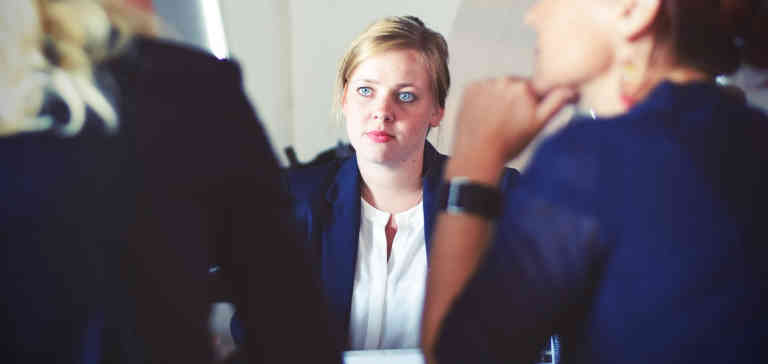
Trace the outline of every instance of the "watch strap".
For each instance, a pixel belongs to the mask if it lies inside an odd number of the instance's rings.
[[[450,180],[442,183],[439,190],[439,208],[449,213],[460,214],[471,214],[480,216],[489,219],[495,219],[500,215],[501,209],[501,194],[498,189],[491,186],[471,181],[466,177],[455,177]]]

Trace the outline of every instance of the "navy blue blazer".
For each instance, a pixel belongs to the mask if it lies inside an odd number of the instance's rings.
[[[339,339],[344,347],[348,347],[348,329],[354,278],[358,249],[361,205],[360,200],[360,183],[361,179],[355,155],[351,157],[318,166],[290,171],[287,178],[291,193],[294,199],[294,210],[299,231],[305,242],[310,261],[314,262],[322,281],[331,312],[331,317],[339,326]],[[443,170],[447,157],[438,153],[434,147],[427,142],[425,146],[423,169],[423,201],[426,249],[429,253],[432,230],[438,209],[438,188],[442,179]],[[503,177],[502,188],[507,191],[513,187],[519,174],[517,170],[507,169]]]
[[[485,260],[447,316],[436,348],[440,363],[480,362],[484,359],[529,364],[536,358],[537,343],[554,332],[561,333],[563,363],[767,363],[764,339],[767,323],[768,266],[765,262],[768,227],[761,212],[768,206],[768,120],[764,114],[723,93],[716,85],[702,83],[683,85],[663,83],[628,114],[603,120],[578,119],[541,146],[529,169],[522,175],[517,188],[506,197],[504,212],[497,225],[496,238]]]

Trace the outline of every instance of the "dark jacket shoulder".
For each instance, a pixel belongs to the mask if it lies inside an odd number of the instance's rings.
[[[142,65],[149,68],[161,70],[165,72],[175,72],[187,74],[197,71],[207,71],[212,68],[229,68],[234,62],[227,59],[219,59],[212,54],[201,49],[170,40],[144,38],[138,36],[126,50],[129,55],[134,55],[140,58]]]
[[[221,85],[242,85],[241,72],[238,63],[230,59],[218,59],[213,55],[202,50],[172,41],[137,37],[114,57],[106,62],[105,66],[115,77],[123,89],[136,89],[154,96],[158,91],[148,89],[149,85],[166,86],[165,92],[175,92],[179,98],[191,92],[198,92],[202,90],[221,89]]]
[[[285,172],[284,177],[285,182],[289,191],[296,201],[304,201],[312,199],[319,194],[324,194],[334,181],[337,174],[342,165],[350,160],[351,157],[335,160],[309,167],[292,169]]]

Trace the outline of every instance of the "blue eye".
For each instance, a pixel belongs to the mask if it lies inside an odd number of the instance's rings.
[[[369,87],[359,87],[358,86],[357,91],[361,96],[368,96],[372,94],[372,89]]]
[[[413,93],[409,92],[402,92],[398,94],[398,99],[403,102],[409,103],[414,101],[415,100],[415,96]]]

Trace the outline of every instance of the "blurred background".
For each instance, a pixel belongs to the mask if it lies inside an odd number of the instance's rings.
[[[369,24],[378,18],[396,15],[416,15],[429,26],[445,36],[449,43],[452,85],[442,126],[430,133],[430,141],[443,153],[450,153],[453,122],[463,86],[469,81],[504,74],[530,74],[533,64],[534,33],[522,24],[523,14],[533,0],[423,0],[419,1],[395,0],[386,1],[322,0],[130,0],[155,12],[165,24],[165,36],[208,51],[221,58],[232,58],[239,62],[243,70],[245,87],[261,118],[284,165],[288,163],[285,147],[293,147],[300,162],[308,162],[321,153],[347,140],[343,125],[331,115],[332,95],[337,64],[349,42]],[[512,164],[520,167],[527,159],[525,155]]]
[[[535,34],[522,23],[524,13],[534,0],[399,0],[377,1],[345,0],[130,0],[153,11],[163,20],[167,37],[207,50],[220,58],[232,58],[238,61],[243,69],[245,88],[259,114],[284,165],[288,163],[284,148],[292,146],[300,162],[308,162],[321,153],[347,140],[343,127],[331,114],[332,94],[337,64],[348,43],[370,23],[381,17],[395,15],[416,15],[429,26],[445,36],[449,43],[452,85],[442,126],[430,133],[430,140],[442,153],[450,154],[453,125],[463,86],[473,80],[508,74],[528,75],[532,72]],[[741,86],[752,103],[768,109],[768,77],[765,73],[746,67],[742,72],[721,81]],[[565,110],[549,128],[546,134],[562,126],[573,111]],[[509,164],[522,169],[535,145],[529,151]],[[222,110],[222,117],[226,117],[226,110]]]

